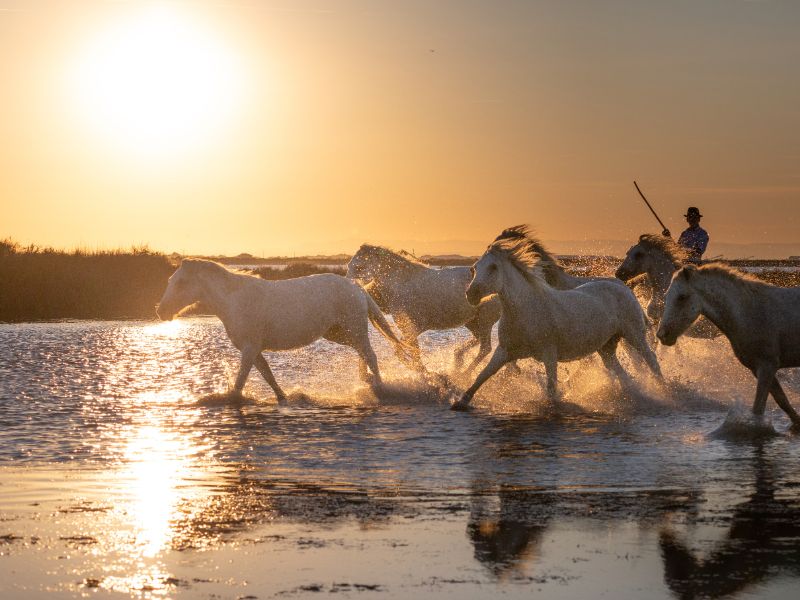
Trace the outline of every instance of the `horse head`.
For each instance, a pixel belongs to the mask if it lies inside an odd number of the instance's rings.
[[[378,247],[367,244],[363,244],[352,257],[347,266],[347,277],[353,280],[365,282],[375,279],[379,262],[378,258]]]
[[[467,300],[471,305],[476,306],[480,303],[483,298],[497,293],[502,289],[503,277],[500,266],[498,257],[488,249],[470,269],[472,278],[466,290],[466,296]]]
[[[651,234],[642,234],[637,243],[629,249],[624,260],[617,270],[615,276],[625,282],[643,273],[662,272],[668,274],[680,267],[685,261],[687,257],[687,252],[670,238],[661,235]]]
[[[627,251],[625,258],[618,268],[615,273],[615,277],[623,281],[627,281],[648,271],[646,264],[648,256],[641,244],[637,243]]]
[[[161,320],[171,320],[183,309],[199,301],[202,293],[202,283],[200,273],[203,266],[203,261],[185,259],[169,279],[163,295],[156,308],[156,312]]]
[[[699,293],[693,286],[693,280],[699,276],[697,267],[691,265],[687,265],[674,274],[665,299],[665,309],[656,335],[663,344],[670,346],[675,344],[678,337],[699,317],[702,307],[702,300]]]
[[[479,304],[482,299],[493,294],[501,294],[506,282],[503,266],[509,263],[522,272],[533,275],[532,271],[538,268],[541,272],[541,259],[534,242],[528,234],[527,226],[521,225],[506,229],[492,242],[484,253],[471,268],[472,278],[466,292],[468,302],[474,305]]]

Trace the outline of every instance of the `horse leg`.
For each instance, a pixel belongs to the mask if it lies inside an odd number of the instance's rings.
[[[504,365],[508,362],[508,355],[506,351],[502,346],[498,346],[489,362],[479,374],[475,381],[469,389],[465,391],[461,398],[451,406],[451,410],[466,410],[474,395],[480,387]]]
[[[417,337],[421,334],[414,325],[407,318],[398,317],[395,322],[402,335],[402,340],[407,346],[411,353],[411,357],[412,361],[418,370],[424,372],[425,368],[421,358],[421,353]]]
[[[599,349],[598,352],[606,368],[614,373],[621,382],[630,383],[631,381],[630,377],[624,369],[616,356],[616,350],[620,338],[615,336]]]
[[[552,404],[556,404],[559,400],[558,396],[557,359],[555,353],[549,353],[542,360],[545,367],[547,384],[547,394],[549,399]]]
[[[267,361],[261,353],[258,353],[255,359],[255,366],[270,386],[275,393],[279,404],[284,404],[287,400],[286,394],[283,391],[278,384]]]
[[[800,427],[800,415],[794,410],[776,376],[774,377],[770,392],[778,405],[790,418],[793,424],[793,428],[797,428]]]
[[[365,321],[364,327],[356,327],[357,331],[353,331],[338,325],[333,326],[325,333],[323,337],[333,342],[351,347],[359,354],[359,376],[362,381],[369,384],[371,383],[369,373],[370,370],[379,385],[381,381],[377,363],[377,358],[370,344],[368,334],[368,328]]]
[[[464,353],[474,346],[479,344],[479,340],[474,337],[459,345],[454,352],[455,366],[458,370],[463,363],[463,357]]]
[[[465,375],[471,373],[491,351],[491,323],[488,328],[484,327],[483,329],[473,332],[479,344],[479,348],[478,352],[465,371]]]
[[[247,346],[241,350],[241,361],[239,370],[235,382],[233,391],[239,394],[241,394],[246,381],[257,355],[260,354],[258,349],[253,349],[253,347]]]
[[[484,353],[481,359],[488,354],[484,347],[486,335],[486,325],[481,318],[481,314],[479,311],[474,317],[463,325],[472,333],[473,338],[458,348],[455,352],[456,363],[455,364],[456,369],[461,368],[463,356],[464,352],[475,345],[480,345],[478,354]],[[469,373],[481,360],[473,360],[470,365],[464,373]],[[491,333],[491,324],[489,324],[489,340]]]
[[[475,357],[470,363],[465,370],[465,374],[471,373],[483,360],[491,351],[491,346],[488,344],[480,344],[478,353]]]
[[[380,385],[382,381],[379,369],[376,355],[370,344],[368,339],[365,339],[363,343],[358,346],[354,346],[360,357],[360,366],[359,370],[362,381],[371,385]],[[372,374],[372,378],[368,375],[367,367]]]
[[[648,342],[646,332],[643,330],[636,332],[631,336],[625,338],[627,343],[634,349],[645,362],[650,370],[658,379],[663,381],[664,377],[655,353]]]
[[[772,366],[766,365],[762,365],[753,371],[757,379],[757,384],[756,393],[752,410],[753,414],[760,416],[764,414],[768,395],[775,377],[776,369]]]

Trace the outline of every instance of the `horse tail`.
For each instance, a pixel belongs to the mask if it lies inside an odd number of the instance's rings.
[[[379,331],[394,345],[397,356],[404,362],[412,362],[412,352],[407,343],[399,339],[394,332],[383,313],[369,293],[364,290],[364,295],[367,301],[368,317],[370,321],[375,327]]]

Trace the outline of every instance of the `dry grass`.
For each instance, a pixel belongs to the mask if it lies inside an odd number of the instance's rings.
[[[154,316],[154,308],[165,288],[167,280],[174,270],[174,265],[163,255],[140,246],[129,250],[97,251],[74,250],[69,252],[34,246],[22,247],[10,240],[2,240],[0,244],[0,321],[18,321],[64,319],[84,319],[148,318]]]
[[[266,266],[255,269],[252,272],[262,278],[268,280],[277,280],[295,278],[315,274],[328,273],[332,273],[344,276],[347,270],[345,266],[337,265],[320,265],[302,262],[290,263],[284,268]]]

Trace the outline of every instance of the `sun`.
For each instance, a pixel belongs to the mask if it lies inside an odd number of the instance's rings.
[[[71,91],[82,121],[114,145],[143,155],[161,157],[186,151],[208,142],[218,132],[228,126],[242,103],[244,79],[241,62],[230,46],[208,26],[171,6],[151,6],[145,10],[110,23],[86,44],[79,54],[71,79]]]

